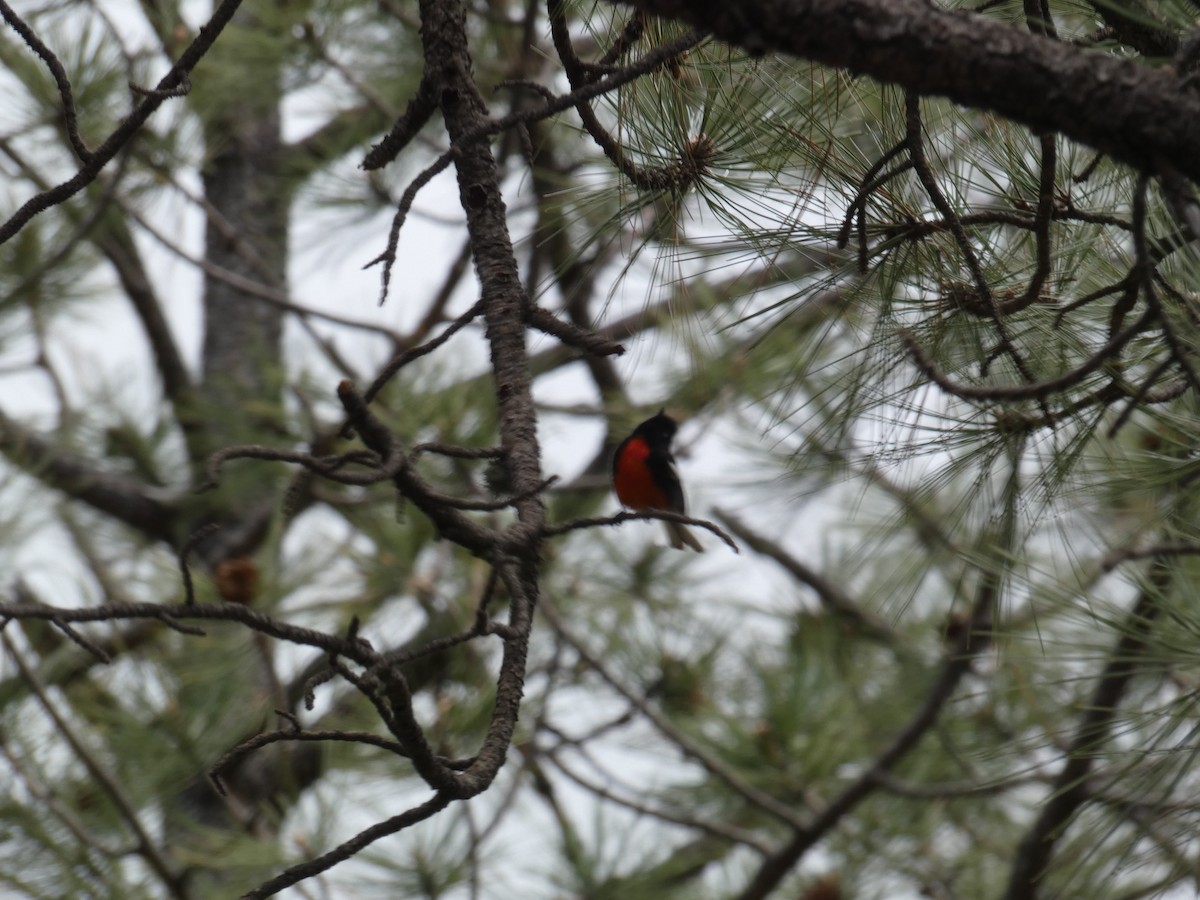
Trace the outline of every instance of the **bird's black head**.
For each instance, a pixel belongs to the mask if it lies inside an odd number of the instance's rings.
[[[633,434],[644,438],[649,445],[665,448],[669,446],[678,428],[677,423],[661,409],[656,415],[644,421],[635,428]]]

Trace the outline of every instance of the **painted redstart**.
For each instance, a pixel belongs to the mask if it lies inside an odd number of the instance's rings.
[[[635,510],[661,510],[683,514],[685,510],[684,492],[675,467],[670,445],[678,427],[676,422],[662,410],[657,414],[643,422],[618,446],[613,459],[613,483],[616,494],[621,504]],[[698,552],[704,552],[704,548],[683,524],[664,521],[671,547],[682,550],[686,546]]]

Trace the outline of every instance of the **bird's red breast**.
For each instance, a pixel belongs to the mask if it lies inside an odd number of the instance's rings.
[[[671,506],[666,493],[656,482],[647,463],[651,450],[646,441],[638,435],[625,441],[617,452],[613,479],[615,491],[619,500],[624,506],[637,510],[653,509],[670,510]]]

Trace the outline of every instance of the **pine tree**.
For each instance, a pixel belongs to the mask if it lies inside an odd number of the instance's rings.
[[[184,3],[0,6],[6,95],[0,155],[8,181],[0,233],[4,567],[0,880],[14,897],[386,896],[391,897],[1138,897],[1195,889],[1195,506],[1197,161],[1196,3],[749,0],[738,4],[373,2],[225,3],[202,23]],[[662,406],[683,424],[675,445],[703,558],[665,548],[650,514],[617,513],[608,492],[609,455],[623,434]]]

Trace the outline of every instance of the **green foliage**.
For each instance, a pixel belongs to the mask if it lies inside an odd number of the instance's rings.
[[[1040,136],[987,112],[921,99],[920,134],[935,192],[912,161],[903,91],[792,59],[756,56],[711,40],[591,104],[628,170],[622,175],[570,113],[495,138],[518,255],[533,301],[582,327],[632,319],[621,361],[590,359],[586,383],[557,346],[533,362],[551,523],[608,512],[606,449],[660,404],[683,419],[679,454],[695,515],[719,505],[779,548],[733,554],[702,529],[703,558],[669,551],[655,522],[571,531],[546,544],[520,722],[501,777],[488,791],[386,839],[326,876],[334,896],[700,898],[737,896],[768,857],[861,786],[773,895],[811,897],[827,875],[852,897],[997,896],[1046,801],[1075,788],[1056,781],[1070,757],[1088,760],[1084,803],[1057,831],[1045,895],[1105,898],[1194,886],[1197,703],[1196,400],[1181,359],[1195,366],[1197,255],[1159,182],[1146,195],[1146,252],[1155,259],[1161,321],[1109,360],[1095,354],[1150,303],[1115,289],[1141,265],[1134,217],[1139,175],[1057,135]],[[0,249],[0,346],[5,374],[37,375],[51,445],[95,466],[93,479],[63,479],[50,456],[20,457],[34,437],[0,420],[0,448],[26,474],[3,473],[0,554],[15,600],[69,606],[182,599],[175,559],[186,536],[211,519],[233,526],[270,507],[250,538],[253,612],[393,650],[433,752],[458,761],[478,753],[491,725],[502,634],[471,634],[482,608],[503,625],[511,599],[492,566],[446,539],[390,482],[340,485],[261,458],[226,460],[218,491],[193,497],[206,442],[235,440],[327,458],[362,447],[332,400],[336,378],[370,379],[391,354],[429,339],[478,297],[479,283],[453,266],[461,237],[439,244],[461,215],[421,196],[402,238],[430,247],[369,334],[301,313],[304,340],[256,349],[266,392],[238,395],[237,373],[196,371],[186,337],[189,382],[170,397],[160,373],[77,368],[63,334],[130,296],[134,261],[149,261],[151,301],[178,315],[164,260],[204,256],[180,220],[220,222],[195,185],[245,122],[283,116],[287,136],[270,158],[271,202],[299,234],[288,270],[322,273],[342,256],[378,253],[399,194],[445,144],[433,125],[387,170],[363,175],[361,156],[402,113],[420,81],[420,30],[411,4],[336,1],[247,5],[194,74],[191,95],[171,102],[89,190],[35,219]],[[365,698],[328,673],[329,655],[218,621],[182,635],[160,622],[75,625],[113,664],[53,623],[13,622],[0,688],[0,878],[14,897],[232,896],[429,797],[411,762],[373,743],[281,741],[248,757],[281,776],[264,796],[249,775],[198,814],[206,770],[248,736],[293,726],[395,739],[380,718],[397,697]],[[512,494],[504,459],[445,455],[423,442],[483,451],[499,443],[496,388],[474,326],[395,376],[371,404],[434,490],[479,504]],[[72,79],[83,138],[94,145],[130,107],[129,78],[147,85],[194,35],[189,6],[145,4],[145,27],[124,58],[99,7],[28,12]],[[10,208],[74,168],[57,91],[42,62],[8,33],[0,42],[8,107],[0,150]],[[526,80],[561,88],[541,9],[530,24],[509,4],[477,4],[469,16],[475,77],[495,116],[537,98]],[[155,537],[93,498],[101,474],[170,502],[173,517]],[[1132,56],[1096,26],[1120,4],[1050,2],[1060,38]],[[598,59],[628,21],[624,7],[567,4],[580,55]],[[229,600],[202,542],[190,557],[199,604]],[[336,287],[339,317],[365,320],[376,297],[358,284]],[[1143,3],[1146,21],[1190,29],[1194,3]],[[1012,3],[952,5],[1025,29],[1026,4]],[[619,63],[679,36],[682,26],[653,21]],[[311,307],[327,284],[268,287]],[[182,889],[160,876],[139,827],[182,878]],[[468,513],[498,528],[516,519],[509,508]],[[235,330],[251,319],[238,312],[204,327]],[[221,239],[254,243],[233,220]],[[1005,391],[1061,378],[1061,390]],[[579,416],[606,434],[584,440]],[[879,762],[912,729],[905,751]]]

